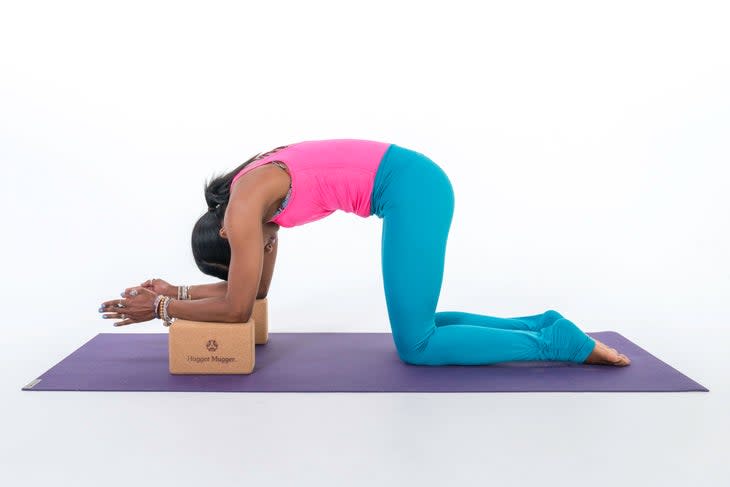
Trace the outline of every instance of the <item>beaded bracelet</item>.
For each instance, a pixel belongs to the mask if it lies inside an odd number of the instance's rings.
[[[162,319],[162,309],[164,302],[167,298],[166,296],[163,296],[161,299],[156,311],[157,313],[158,318]]]
[[[174,319],[169,315],[168,311],[168,307],[170,303],[175,299],[166,296],[162,304],[162,308],[161,315],[164,322],[163,324],[168,327],[173,323]]]
[[[164,302],[168,299],[166,298],[168,297],[163,295],[160,300],[156,312],[158,318],[163,319],[163,314],[162,310],[164,305]]]
[[[164,319],[163,308],[164,310],[164,303],[170,298],[167,296],[161,295],[160,294],[159,299],[155,299],[160,303],[155,307],[155,316],[160,319]],[[170,325],[165,325],[168,326]]]

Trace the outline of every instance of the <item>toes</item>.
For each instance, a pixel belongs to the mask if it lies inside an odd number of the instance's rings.
[[[590,357],[584,363],[620,366],[630,365],[631,361],[627,356],[608,346],[596,340],[596,346]]]
[[[595,339],[597,345],[588,360],[587,358],[586,363],[620,366],[629,365],[631,361],[627,356],[619,352],[614,348],[610,347]]]
[[[604,345],[606,351],[606,355],[611,358],[609,359],[611,360],[615,360],[619,358],[621,354],[614,348]]]
[[[617,365],[628,365],[630,364],[630,360],[626,355],[622,354],[618,354],[618,360],[614,363]]]

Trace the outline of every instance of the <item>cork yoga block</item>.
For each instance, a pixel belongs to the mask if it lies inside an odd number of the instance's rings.
[[[169,370],[171,374],[249,374],[253,372],[255,361],[255,319],[253,315],[247,323],[227,323],[192,321],[178,319],[173,322],[169,328]]]
[[[255,299],[252,317],[255,322],[255,344],[259,345],[267,343],[269,338],[268,335],[268,303],[267,298]]]

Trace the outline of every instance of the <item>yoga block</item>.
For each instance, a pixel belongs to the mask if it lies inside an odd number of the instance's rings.
[[[171,374],[251,374],[255,364],[255,321],[252,316],[249,321],[242,323],[203,322],[177,319],[169,326],[169,370]]]
[[[253,314],[253,318],[255,321],[255,344],[266,344],[268,341],[268,302],[266,298],[256,299],[254,303]]]

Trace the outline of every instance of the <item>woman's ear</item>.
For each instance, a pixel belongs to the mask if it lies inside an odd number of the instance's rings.
[[[227,239],[227,234],[224,227],[221,227],[219,234],[222,238]]]

